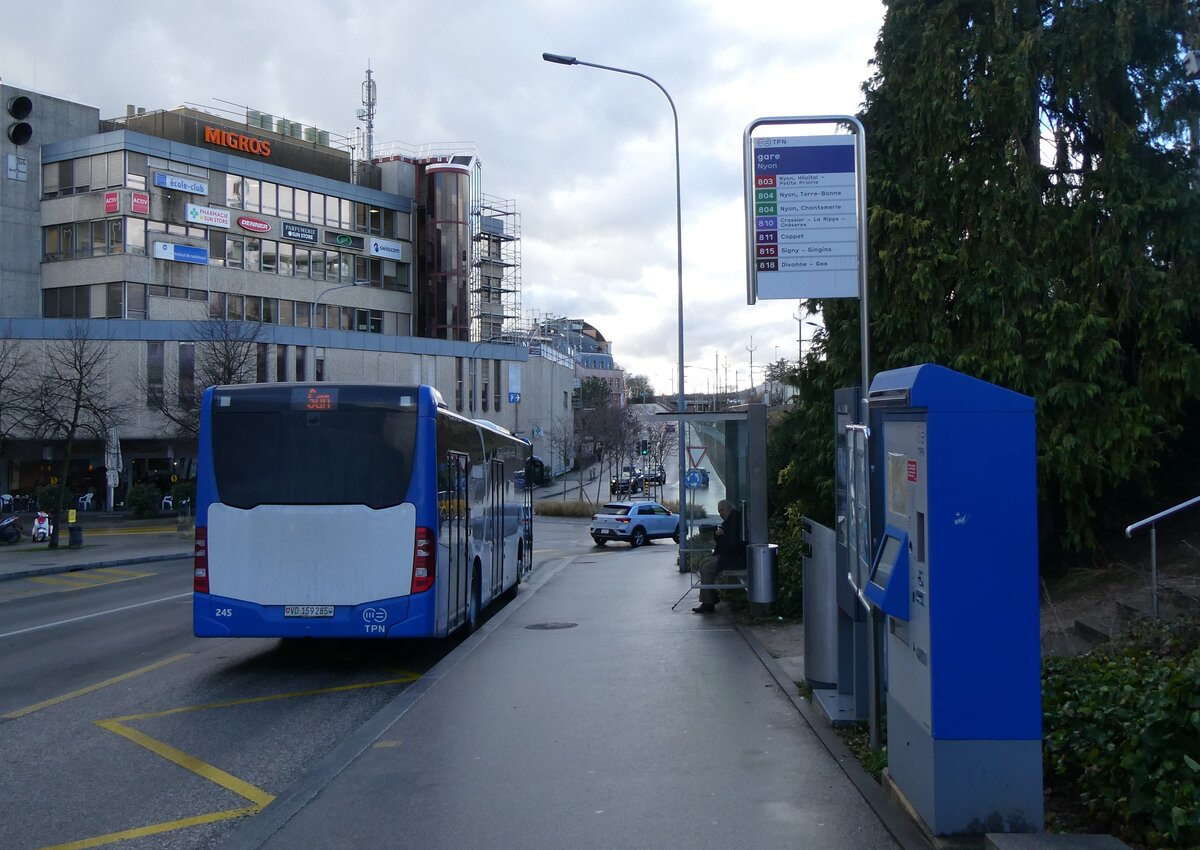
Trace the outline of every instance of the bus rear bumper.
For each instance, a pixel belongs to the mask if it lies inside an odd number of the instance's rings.
[[[413,606],[415,616],[410,618],[409,597],[394,598],[355,606],[334,606],[333,616],[287,616],[283,605],[261,605],[210,595],[194,594],[193,629],[196,637],[364,638],[417,637],[430,637],[431,626],[420,606]]]

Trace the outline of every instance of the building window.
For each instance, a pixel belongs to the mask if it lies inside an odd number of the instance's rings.
[[[220,292],[211,292],[209,298],[209,313],[210,319],[222,320],[225,319],[226,300],[226,293]]]
[[[494,410],[498,413],[501,409],[501,388],[500,384],[501,362],[498,360],[493,361],[494,369],[493,380],[492,384],[493,388],[493,394]]]
[[[295,381],[304,381],[306,377],[306,360],[307,348],[298,344],[295,348]]]
[[[282,382],[287,380],[288,354],[288,346],[283,344],[276,344],[276,381]]]
[[[195,342],[180,342],[178,356],[178,375],[179,403],[186,408],[192,405],[195,399]]]
[[[463,390],[464,392],[464,369],[463,358],[455,357],[456,381],[455,404],[457,412],[462,412],[464,403]]]
[[[243,192],[244,190],[243,179],[240,175],[226,174],[226,206],[235,209],[243,209]]]
[[[484,413],[489,411],[489,389],[490,369],[486,360],[481,365],[481,409]]]
[[[323,348],[314,348],[314,377],[316,381],[325,381],[325,352]]]
[[[257,366],[256,381],[263,384],[269,380],[269,359],[270,345],[267,343],[257,343]]]
[[[148,318],[147,309],[147,288],[145,283],[126,282],[126,319],[144,319]]]
[[[123,303],[123,292],[124,284],[121,282],[114,282],[106,284],[106,293],[105,302],[106,306],[105,317],[112,319],[120,319],[124,318]]]
[[[147,359],[146,363],[147,373],[147,393],[146,402],[148,407],[156,407],[164,401],[164,352],[165,344],[160,341],[148,341],[147,346]]]
[[[244,194],[244,209],[248,211],[259,212],[261,205],[261,199],[260,184],[259,180],[251,178],[243,178]]]

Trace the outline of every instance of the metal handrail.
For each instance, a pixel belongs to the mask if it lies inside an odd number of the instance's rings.
[[[1200,497],[1195,497],[1185,502],[1127,526],[1125,532],[1127,538],[1132,538],[1132,533],[1149,525],[1151,531],[1151,567],[1152,613],[1155,618],[1159,618],[1157,570],[1157,559],[1156,526],[1157,522],[1185,509],[1200,503]]]

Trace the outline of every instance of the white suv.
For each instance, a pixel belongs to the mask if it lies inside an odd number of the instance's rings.
[[[589,531],[596,545],[603,546],[610,540],[626,541],[635,549],[649,540],[659,538],[669,538],[679,543],[679,516],[674,514],[658,502],[646,500],[632,501],[618,501],[605,504],[599,512],[592,517]]]

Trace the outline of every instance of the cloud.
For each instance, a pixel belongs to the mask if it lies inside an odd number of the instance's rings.
[[[774,355],[796,357],[795,302],[746,303],[741,137],[749,121],[763,116],[836,114],[857,112],[883,14],[881,0],[760,0],[752,5],[732,0],[605,0],[510,0],[504,3],[445,0],[436,6],[363,0],[261,0],[252,4],[213,3],[201,13],[192,5],[114,0],[98,5],[49,0],[22,8],[21,25],[0,31],[5,82],[98,106],[104,118],[124,114],[127,102],[155,110],[190,103],[236,111],[245,106],[353,137],[368,62],[378,89],[375,144],[456,142],[475,146],[483,162],[483,192],[515,201],[522,223],[522,301],[525,311],[587,319],[612,341],[618,362],[666,391],[677,373],[677,299],[674,132],[668,100],[648,80],[594,68],[548,64],[540,57],[545,50],[649,74],[669,92],[678,111],[684,255],[685,360],[709,368],[714,361],[748,373],[752,335],[755,371]]]

